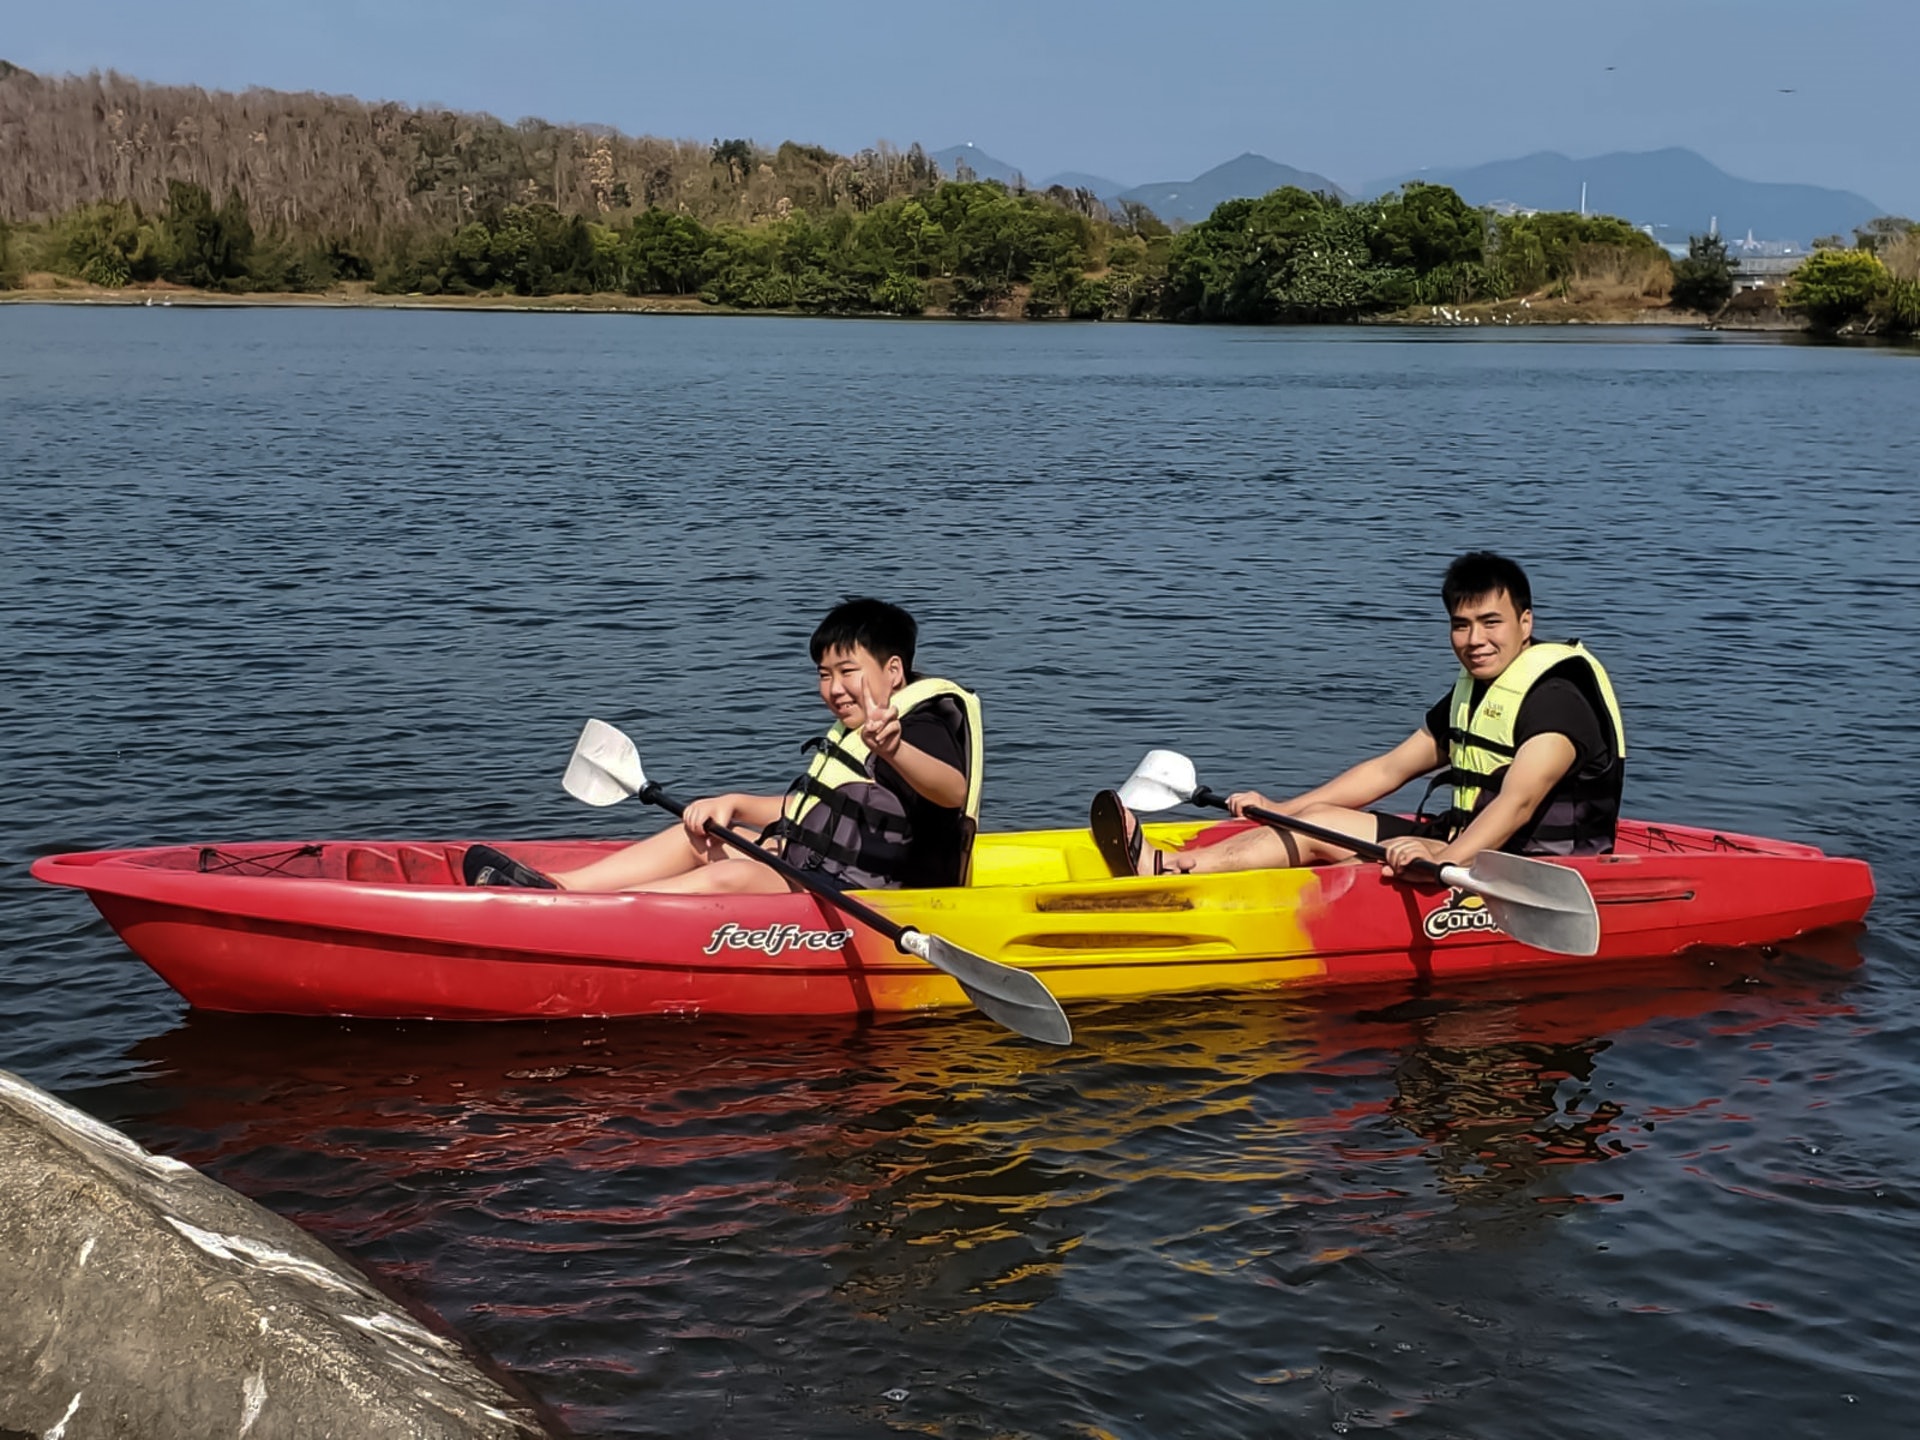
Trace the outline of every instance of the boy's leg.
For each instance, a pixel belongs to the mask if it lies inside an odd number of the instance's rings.
[[[677,824],[609,856],[573,870],[553,872],[549,877],[569,891],[606,892],[652,888],[654,882],[701,869],[714,862],[718,848],[717,841],[712,852],[696,845],[683,827]]]
[[[735,893],[787,893],[792,888],[778,872],[758,862],[734,856],[726,856],[689,871],[624,888],[652,893],[688,894]]]

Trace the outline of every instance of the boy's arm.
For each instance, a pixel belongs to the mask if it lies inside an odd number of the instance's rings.
[[[872,752],[888,762],[916,792],[931,803],[947,809],[960,809],[965,805],[968,791],[967,776],[956,766],[904,741],[901,717],[889,703],[876,706],[869,702],[867,719],[861,731],[862,738]]]
[[[965,805],[967,794],[967,779],[959,769],[900,740],[891,752],[880,752],[890,765],[923,797],[935,805],[950,809],[958,809]]]

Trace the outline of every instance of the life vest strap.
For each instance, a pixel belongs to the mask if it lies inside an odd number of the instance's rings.
[[[1474,734],[1467,730],[1452,726],[1449,731],[1450,746],[1470,746],[1511,758],[1517,754],[1517,747],[1499,741]]]

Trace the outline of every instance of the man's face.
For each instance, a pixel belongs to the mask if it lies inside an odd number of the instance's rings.
[[[866,704],[880,705],[904,683],[904,668],[898,656],[881,663],[865,647],[856,645],[850,649],[834,648],[823,652],[818,667],[821,698],[835,716],[850,728],[858,728],[867,718]]]
[[[1483,681],[1497,678],[1513,661],[1531,638],[1532,611],[1516,612],[1512,598],[1503,588],[1480,596],[1464,598],[1451,613],[1451,644],[1457,658],[1473,679]]]

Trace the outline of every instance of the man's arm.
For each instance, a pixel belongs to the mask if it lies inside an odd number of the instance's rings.
[[[1565,734],[1545,731],[1522,744],[1505,774],[1499,791],[1451,843],[1406,836],[1387,843],[1388,867],[1397,872],[1416,860],[1429,859],[1436,863],[1465,865],[1483,851],[1496,849],[1505,844],[1540,806],[1555,785],[1572,769],[1579,755],[1574,744]]]
[[[1557,732],[1541,733],[1521,745],[1503,778],[1499,791],[1437,858],[1443,863],[1465,864],[1482,851],[1496,849],[1505,844],[1535,812],[1551,791],[1572,769],[1579,755],[1569,737]]]
[[[1391,750],[1353,766],[1329,782],[1283,802],[1275,803],[1257,792],[1241,792],[1229,797],[1230,807],[1239,815],[1250,805],[1295,815],[1311,804],[1327,804],[1355,810],[1362,809],[1399,789],[1412,779],[1436,769],[1447,759],[1433,733],[1423,725]]]

